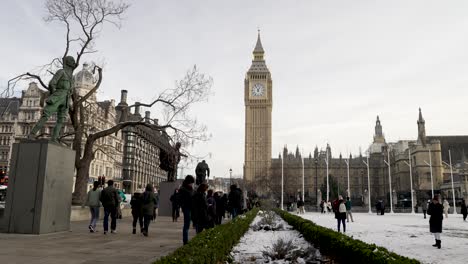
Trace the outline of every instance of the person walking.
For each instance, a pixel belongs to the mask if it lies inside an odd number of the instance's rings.
[[[425,201],[422,202],[422,210],[424,215],[424,219],[426,219],[427,209],[428,209],[428,205],[430,201],[428,200],[427,202]]]
[[[324,212],[325,214],[325,204],[324,200],[321,200],[320,205],[322,215]]]
[[[303,214],[305,213],[304,206],[304,201],[302,199],[301,197],[297,203],[298,210],[298,214]]]
[[[197,234],[201,232],[208,227],[209,220],[208,211],[208,205],[206,197],[206,192],[209,186],[205,183],[201,183],[198,187],[197,190],[193,196],[192,203],[192,220],[195,226]]]
[[[211,189],[209,190],[208,191],[207,197],[208,211],[207,209],[208,215],[208,219],[207,228],[212,228],[215,226],[216,214],[216,208],[217,206],[216,201],[214,197],[213,190]]]
[[[155,199],[155,204],[154,202],[153,212],[151,220],[154,222],[156,221],[157,213],[158,215],[159,199],[159,194],[156,188],[154,188],[154,194],[153,192]]]
[[[171,195],[170,199],[172,206],[172,218],[173,222],[177,222],[178,219],[180,215],[180,205],[178,204],[176,199],[179,189],[177,189],[179,188],[175,189],[173,195]]]
[[[433,202],[429,204],[427,214],[430,215],[429,223],[430,225],[430,232],[434,234],[435,239],[436,243],[432,246],[439,248],[440,250],[441,246],[441,239],[440,235],[442,232],[443,211],[443,207],[439,202],[439,196],[435,195],[432,201]]]
[[[97,232],[96,228],[96,224],[99,218],[100,204],[100,196],[99,183],[98,181],[94,181],[93,185],[93,189],[92,189],[88,192],[87,197],[86,205],[90,208],[91,218],[90,223],[88,228],[91,233]]]
[[[136,234],[136,226],[137,222],[139,222],[140,230],[142,234],[144,230],[143,220],[142,209],[142,193],[141,189],[137,189],[133,195],[130,202],[133,220],[132,225],[133,229],[132,234]]]
[[[214,195],[214,197],[216,205],[215,219],[215,223],[216,225],[220,225],[221,224],[223,215],[224,207],[222,203],[222,197],[221,197],[219,192],[215,192]]]
[[[227,193],[224,193],[221,199],[222,208],[218,208],[218,209],[222,217],[220,220],[220,225],[223,217],[224,218],[226,217],[226,213],[228,206],[228,197]],[[228,216],[229,218],[229,214],[228,212]]]
[[[444,198],[443,205],[443,211],[445,215],[445,218],[448,218],[448,213],[450,206],[447,200],[445,199]]]
[[[348,223],[350,218],[351,218],[351,222],[354,222],[352,212],[351,210],[352,206],[351,202],[350,197],[346,197],[345,208],[346,206],[346,215],[347,221]]]
[[[108,186],[101,191],[100,200],[104,208],[104,218],[103,222],[104,234],[106,235],[108,231],[108,227],[109,215],[111,219],[111,233],[116,233],[117,217],[117,206],[119,206],[119,195],[117,191],[113,185],[114,183],[112,179],[107,181]]]
[[[231,214],[233,220],[240,212],[241,214],[242,200],[242,195],[240,191],[241,190],[236,187],[238,186],[234,184],[230,186],[230,190],[231,190],[228,196],[228,206],[230,209]]]
[[[461,213],[463,216],[463,221],[466,221],[468,213],[468,210],[467,205],[464,199],[462,199],[461,206]]]
[[[176,201],[181,207],[184,217],[183,232],[182,230],[183,243],[184,245],[188,243],[188,234],[190,226],[191,218],[192,197],[193,193],[193,185],[196,179],[191,175],[187,175],[184,180],[180,189],[176,197]]]
[[[339,201],[338,199],[338,205],[339,203],[336,214],[335,212],[335,217],[337,220],[338,233],[339,231],[340,233],[340,224],[344,225],[343,226],[343,233],[347,232],[346,231],[346,210],[346,206],[344,201],[342,197],[341,196]]]
[[[157,199],[152,184],[147,184],[145,191],[142,196],[142,210],[144,226],[143,229],[143,234],[144,236],[148,236],[149,226],[151,221],[154,217],[154,213],[155,213],[154,209],[157,203]]]

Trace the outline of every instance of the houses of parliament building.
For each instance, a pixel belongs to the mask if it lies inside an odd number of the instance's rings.
[[[297,147],[293,153],[285,146],[282,152],[275,158],[271,158],[272,148],[272,113],[273,100],[272,95],[273,83],[272,78],[264,59],[264,52],[259,33],[253,53],[253,59],[244,81],[245,123],[245,147],[244,178],[250,189],[261,195],[268,196],[278,199],[281,195],[281,174],[284,178],[283,193],[285,202],[292,202],[302,197],[303,187],[306,204],[315,204],[326,197],[327,170],[328,174],[330,199],[335,199],[338,195],[349,196],[355,204],[368,204],[368,191],[370,190],[371,205],[382,198],[388,205],[391,194],[393,205],[411,207],[411,185],[413,189],[414,204],[421,203],[431,197],[433,192],[452,202],[452,179],[457,202],[463,198],[468,199],[468,136],[426,136],[425,121],[420,108],[417,120],[417,139],[400,140],[396,142],[386,142],[381,121],[377,115],[373,140],[366,152],[355,156],[336,155],[328,144],[321,150],[317,147],[308,156],[303,156]]]

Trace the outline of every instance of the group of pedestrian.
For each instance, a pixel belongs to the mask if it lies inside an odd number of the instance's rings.
[[[329,201],[322,200],[320,203],[321,213],[324,214],[322,213],[327,213],[332,211],[332,203]]]
[[[205,182],[200,183],[195,190],[194,186],[195,182],[195,178],[191,175],[187,175],[184,180],[181,187],[175,191],[171,199],[173,207],[173,220],[177,222],[177,210],[181,207],[184,218],[184,222],[182,236],[184,245],[188,243],[188,232],[192,221],[197,234],[206,229],[212,228],[216,225],[221,224],[226,213],[226,211],[230,213],[231,217],[234,218],[243,213],[243,197],[242,190],[235,185],[231,185],[229,194],[225,194],[211,190]]]
[[[114,187],[114,182],[110,179],[106,188],[101,189],[98,181],[93,182],[93,187],[88,193],[86,203],[90,208],[91,218],[88,228],[91,233],[97,232],[96,225],[99,219],[99,215],[101,204],[104,209],[103,228],[103,234],[107,234],[109,231],[109,217],[110,219],[110,232],[114,234],[117,233],[117,219],[121,217],[120,203],[125,201],[125,194]],[[141,233],[145,236],[148,236],[149,227],[151,220],[155,222],[156,214],[156,210],[158,206],[158,197],[155,193],[152,185],[148,184],[144,190],[138,188],[133,195],[130,203],[132,212],[133,220],[132,224],[133,230],[132,234],[136,234],[136,225],[139,223]]]

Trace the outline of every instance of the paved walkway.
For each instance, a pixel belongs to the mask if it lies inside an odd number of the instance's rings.
[[[118,233],[103,235],[102,230],[102,221],[98,224],[99,233],[90,233],[87,227],[89,222],[85,221],[72,222],[72,231],[45,235],[21,235],[0,233],[0,263],[5,264],[23,263],[32,264],[64,264],[96,264],[111,263],[115,264],[126,263],[149,263],[172,252],[182,245],[182,230],[183,218],[179,218],[179,222],[173,223],[171,217],[158,217],[156,222],[151,223],[148,238],[139,233],[132,235],[131,218],[126,218],[118,221],[117,226]],[[191,229],[190,239],[194,236],[194,230]]]

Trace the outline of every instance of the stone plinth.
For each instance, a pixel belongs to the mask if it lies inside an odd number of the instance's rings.
[[[74,164],[75,152],[68,148],[45,140],[19,142],[13,145],[11,171],[7,195],[5,212],[2,221],[3,226],[2,230],[9,233],[40,234],[55,232],[66,231],[70,230],[70,218],[74,171]]]
[[[162,216],[172,216],[172,204],[170,200],[171,195],[173,194],[175,189],[180,187],[182,183],[183,180],[178,179],[180,180],[178,180],[174,182],[167,182],[167,181],[159,183],[159,205],[158,214]]]

